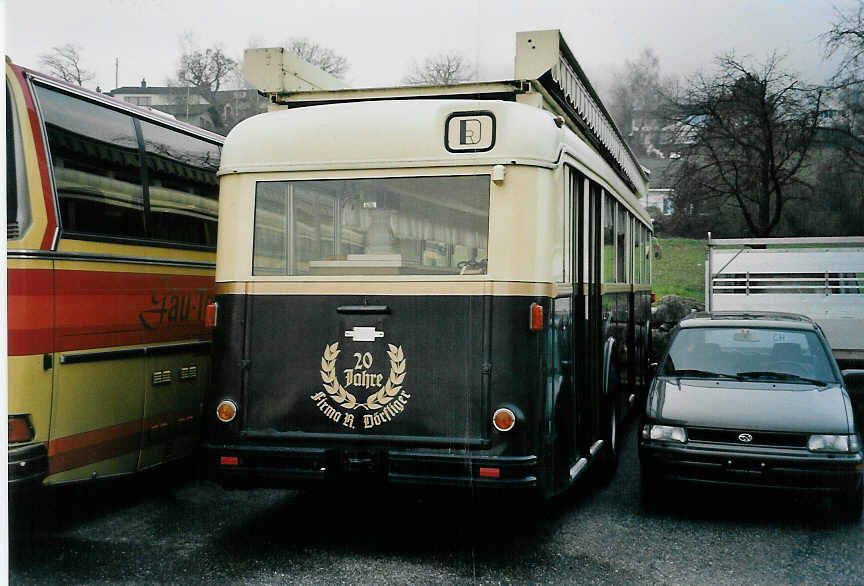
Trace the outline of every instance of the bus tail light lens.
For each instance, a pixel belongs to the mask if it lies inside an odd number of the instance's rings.
[[[211,328],[216,327],[217,323],[218,315],[218,304],[215,302],[206,305],[205,318],[205,327]]]
[[[498,468],[480,467],[478,471],[478,476],[485,478],[500,478],[500,469]]]
[[[530,331],[539,331],[543,329],[543,307],[536,303],[532,303],[530,307],[530,320],[529,327]]]
[[[224,423],[229,423],[236,417],[237,409],[237,404],[230,400],[223,400],[218,404],[216,411],[217,418]]]
[[[8,418],[8,444],[29,442],[33,440],[35,435],[32,425],[30,421],[29,415],[10,415]]]
[[[505,432],[512,430],[515,427],[516,419],[514,412],[507,408],[498,408],[493,415],[493,425],[498,431]]]

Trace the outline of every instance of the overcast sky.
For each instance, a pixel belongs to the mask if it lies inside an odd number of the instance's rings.
[[[831,64],[825,62],[819,35],[827,30],[835,16],[835,7],[847,8],[853,0],[460,0],[317,0],[6,0],[5,5],[5,52],[15,63],[39,69],[38,56],[54,46],[71,43],[81,47],[84,67],[97,73],[94,82],[104,90],[115,88],[115,58],[119,59],[119,86],[136,85],[145,77],[150,85],[163,85],[176,69],[182,36],[189,32],[202,48],[218,44],[238,60],[252,40],[268,46],[280,46],[287,38],[299,36],[311,38],[347,57],[351,66],[345,79],[352,86],[396,85],[415,61],[442,49],[458,49],[474,61],[481,79],[506,79],[512,75],[516,31],[558,28],[595,84],[602,87],[616,68],[637,57],[643,48],[652,47],[658,55],[663,74],[684,74],[709,66],[714,56],[734,49],[737,55],[761,58],[774,49],[786,54],[786,67],[811,82],[821,82],[831,74]]]

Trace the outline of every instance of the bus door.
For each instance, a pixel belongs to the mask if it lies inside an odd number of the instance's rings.
[[[598,293],[594,284],[598,282],[595,275],[597,264],[596,258],[598,231],[596,227],[596,195],[593,190],[586,190],[587,180],[579,173],[571,171],[571,195],[573,199],[573,267],[572,274],[574,299],[572,361],[575,366],[574,387],[574,422],[577,431],[574,435],[575,454],[587,454],[592,443],[598,435],[597,400],[596,386],[595,344],[597,320],[592,318],[599,303]]]
[[[583,326],[580,338],[581,344],[577,351],[580,369],[583,374],[581,392],[580,424],[583,446],[586,451],[600,437],[602,428],[601,418],[602,398],[602,301],[600,288],[601,278],[600,251],[602,250],[601,193],[597,185],[586,180],[580,181],[579,208],[582,212],[578,220],[578,232],[579,236],[578,251],[580,287],[579,292],[584,296],[578,306],[582,310],[580,322]]]

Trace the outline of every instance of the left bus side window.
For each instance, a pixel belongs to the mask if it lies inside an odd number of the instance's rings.
[[[150,214],[149,218],[151,238],[201,246],[216,247],[216,236],[218,185],[216,175],[219,164],[219,147],[212,143],[141,120],[141,126],[146,154]]]
[[[615,248],[615,227],[616,203],[613,197],[604,191],[603,228],[603,282],[608,283],[614,283],[616,279]]]
[[[31,219],[25,168],[23,157],[21,130],[18,119],[14,111],[14,103],[12,93],[7,83],[6,92],[6,146],[7,194],[7,240],[19,239],[28,229]]]
[[[145,237],[145,212],[138,143],[132,117],[36,84],[36,90],[47,133],[64,231],[79,234],[113,236],[139,239]]]
[[[627,258],[628,247],[627,244],[627,235],[629,222],[628,213],[624,206],[619,203],[617,205],[616,236],[616,279],[618,283],[627,283],[631,281]]]

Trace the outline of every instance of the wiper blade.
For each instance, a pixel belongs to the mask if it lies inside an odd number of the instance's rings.
[[[737,373],[738,377],[745,378],[774,378],[786,381],[804,382],[821,386],[827,386],[826,382],[820,380],[803,377],[792,373],[788,373],[772,371],[752,371],[748,372],[741,372]]]
[[[724,373],[720,373],[709,371],[694,369],[680,369],[663,373],[664,376],[686,376],[709,377],[739,379],[738,375],[732,375]]]

